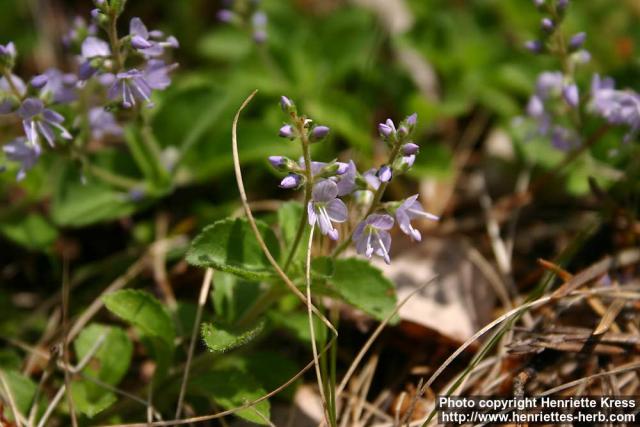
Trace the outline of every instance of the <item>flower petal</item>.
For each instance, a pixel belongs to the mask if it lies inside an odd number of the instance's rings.
[[[343,201],[337,198],[328,202],[326,206],[327,212],[329,216],[332,221],[341,223],[346,221],[348,217],[348,213],[347,208]]]
[[[314,201],[319,202],[327,202],[333,199],[335,199],[338,193],[338,188],[336,183],[330,180],[323,180],[314,185],[312,192],[312,197]]]

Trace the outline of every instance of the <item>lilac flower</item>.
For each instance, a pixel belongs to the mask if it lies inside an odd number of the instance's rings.
[[[554,31],[555,27],[555,23],[549,18],[543,18],[541,22],[541,26],[542,30],[548,33],[550,33]]]
[[[46,108],[41,100],[36,98],[27,98],[22,104],[18,112],[23,120],[23,127],[27,138],[30,144],[34,146],[39,145],[39,140],[40,136],[44,137],[47,141],[49,145],[53,147],[55,138],[54,128],[58,130],[62,138],[67,139],[72,139],[71,134],[62,125],[64,117],[55,111]]]
[[[388,231],[394,226],[394,220],[390,215],[384,214],[373,214],[368,216],[365,220],[358,224],[353,234],[352,240],[356,245],[357,252],[371,258],[374,253],[379,256],[383,257],[386,263],[390,265],[390,259],[389,255],[391,242],[391,237]]]
[[[412,240],[421,241],[421,233],[411,225],[411,220],[417,218],[425,218],[431,220],[438,221],[439,217],[430,213],[425,212],[421,204],[417,201],[418,195],[416,194],[406,199],[395,211],[395,217],[402,232],[410,236]]]
[[[372,168],[367,171],[363,174],[363,178],[370,188],[370,190],[376,191],[379,187],[381,182],[379,178],[377,172],[378,172],[376,169]]]
[[[111,54],[109,44],[103,40],[93,36],[88,36],[83,42],[81,46],[81,55],[84,60],[79,67],[79,73],[78,73],[80,80],[87,80],[97,72],[97,70],[92,62],[97,58],[108,58]]]
[[[576,84],[566,85],[563,89],[562,94],[564,99],[568,105],[574,108],[578,107],[579,101],[579,95],[578,88]]]
[[[315,126],[310,133],[310,139],[312,142],[316,142],[321,140],[325,138],[329,133],[330,132],[330,128],[326,126]]]
[[[406,124],[412,129],[414,128],[417,123],[417,117],[418,119],[417,113],[413,113],[406,118]]]
[[[157,90],[164,90],[170,85],[171,81],[169,74],[172,71],[177,68],[178,64],[166,64],[164,61],[156,59],[151,59],[147,61],[147,65],[144,70],[144,79],[151,88]]]
[[[632,91],[623,91],[614,89],[613,80],[609,79],[602,79],[597,75],[593,77],[592,86],[592,108],[596,114],[602,117],[610,123],[616,125],[626,125],[630,127],[630,131],[625,137],[625,142],[629,141],[640,129],[640,95]]]
[[[222,9],[217,12],[216,16],[217,18],[220,22],[229,23],[233,22],[236,16],[236,14],[230,10],[226,9]]]
[[[402,172],[406,172],[407,171],[413,166],[415,162],[416,156],[417,155],[413,154],[408,156],[403,156],[401,159],[400,168]]]
[[[587,35],[585,32],[581,32],[572,36],[569,41],[569,49],[573,51],[577,50],[578,49],[583,45],[586,40]]]
[[[352,160],[350,160],[344,172],[337,177],[333,178],[336,181],[338,189],[338,196],[344,196],[352,193],[356,188],[356,181],[357,172],[355,164]]]
[[[140,18],[135,17],[130,20],[130,29],[131,43],[132,47],[142,54],[147,57],[154,57],[161,56],[164,52],[164,48],[167,47],[175,48],[179,47],[178,41],[175,37],[171,36],[162,41],[160,39],[165,35],[159,31],[153,31],[149,32],[147,28]]]
[[[70,47],[72,43],[78,43],[88,36],[95,36],[97,32],[97,27],[95,24],[87,25],[85,19],[77,15],[74,19],[71,25],[71,29],[63,36],[62,42],[65,47]]]
[[[46,85],[48,81],[48,77],[44,74],[40,74],[33,77],[30,81],[31,86],[37,89],[41,89]]]
[[[21,164],[19,171],[16,177],[17,182],[25,178],[26,174],[36,163],[41,153],[41,150],[39,145],[28,144],[26,138],[21,137],[3,146],[3,150],[9,161],[17,162]]]
[[[0,92],[4,92],[6,94],[16,95],[20,97],[25,96],[27,88],[23,80],[19,77],[13,74],[9,73],[7,77],[0,77]],[[8,76],[9,80],[6,80]]]
[[[525,42],[524,47],[529,51],[532,53],[538,54],[543,52],[544,50],[544,45],[541,41],[537,40],[533,40]]]
[[[288,113],[292,111],[295,107],[294,103],[287,97],[285,96],[281,96],[280,100],[280,104],[283,111]]]
[[[77,99],[77,86],[78,78],[74,74],[64,73],[57,69],[51,68],[44,73],[47,80],[46,85],[41,90],[41,94],[51,94],[53,103],[60,103],[65,104],[73,101]]]
[[[402,151],[404,155],[413,155],[418,153],[420,148],[419,145],[416,144],[412,142],[407,143],[402,146]]]
[[[287,189],[292,189],[297,188],[302,184],[303,178],[298,174],[291,173],[284,178],[282,180],[279,186],[282,188]]]
[[[536,90],[536,94],[543,100],[549,99],[553,95],[560,94],[563,86],[564,75],[558,71],[556,72],[544,72],[540,74],[537,81]]]
[[[347,220],[348,213],[346,206],[343,201],[337,198],[338,192],[338,187],[336,183],[331,180],[323,180],[314,185],[312,193],[312,199],[307,205],[309,225],[313,225],[317,223],[323,235],[328,235],[330,239],[337,240],[339,236],[338,230],[334,228],[332,222],[342,223]]]
[[[276,169],[280,169],[284,168],[287,162],[286,163],[286,158],[282,156],[270,156],[268,159],[269,163]]]
[[[253,30],[253,38],[256,43],[264,43],[267,39],[266,24],[267,26],[267,15],[261,11],[257,11],[252,15],[251,19]]]
[[[125,72],[118,73],[114,82],[108,91],[108,97],[113,100],[120,100],[124,108],[130,108],[136,105],[136,101],[144,101],[148,107],[152,107],[153,103],[150,98],[152,89],[145,79],[144,73],[136,69],[132,69]]]
[[[378,171],[377,173],[378,179],[382,182],[389,182],[392,178],[392,168],[387,165],[383,165]]]
[[[278,135],[283,138],[294,139],[295,137],[295,132],[294,127],[288,124],[284,124],[279,130],[279,134]]]
[[[88,115],[92,138],[98,140],[102,140],[106,135],[117,136],[122,135],[123,131],[122,127],[117,122],[114,115],[110,112],[101,107],[95,107],[90,109]]]
[[[551,133],[551,144],[557,149],[564,152],[572,150],[580,146],[581,140],[579,136],[571,129],[561,126],[557,125],[552,128]]]
[[[9,42],[5,45],[0,44],[0,66],[8,68],[6,69],[11,69],[13,66],[17,55],[17,51],[13,42]]]
[[[387,119],[385,123],[380,123],[378,126],[379,133],[385,138],[389,138],[390,137],[396,133],[396,128],[394,123],[391,119]]]

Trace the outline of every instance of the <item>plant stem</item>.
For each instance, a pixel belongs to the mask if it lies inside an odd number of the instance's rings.
[[[115,13],[111,13],[109,17],[109,25],[108,34],[111,46],[113,56],[115,72],[120,72],[123,66],[122,58],[120,52],[120,43],[118,39],[117,28],[117,16]]]
[[[84,166],[92,175],[106,183],[128,191],[140,187],[143,184],[133,179],[121,176],[99,166],[92,164],[85,160]]]
[[[313,178],[311,170],[311,159],[309,145],[310,145],[308,137],[304,127],[305,118],[301,117],[302,118],[297,118],[296,122],[302,145],[303,156],[305,165],[305,190],[302,215],[299,222],[294,240],[282,270],[286,272],[292,261],[299,245],[306,226],[307,218],[307,212],[306,207],[311,199],[313,184]]]

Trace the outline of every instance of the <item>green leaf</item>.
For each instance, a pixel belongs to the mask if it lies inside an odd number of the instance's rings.
[[[42,215],[34,213],[3,221],[0,225],[0,232],[8,238],[18,244],[32,250],[46,250],[54,243],[58,235],[56,228],[49,224]]]
[[[52,219],[57,225],[78,227],[129,215],[135,211],[138,207],[130,198],[126,192],[116,191],[101,183],[93,182],[82,183],[78,173],[63,172],[57,184],[57,188],[54,194],[51,210]]]
[[[6,382],[16,406],[20,413],[24,415],[27,414],[30,407],[36,391],[36,384],[29,378],[23,375],[19,371],[9,370],[1,372]],[[4,394],[4,388],[3,390],[3,396]]]
[[[213,352],[225,352],[245,344],[254,339],[264,328],[264,322],[261,322],[252,328],[243,330],[237,330],[229,326],[222,325],[218,323],[203,323],[201,331],[202,337],[208,349]]]
[[[105,295],[102,299],[106,307],[113,313],[119,317],[137,327],[147,335],[159,338],[172,348],[175,335],[174,324],[169,314],[165,308],[157,299],[147,292],[138,290],[123,290]]]
[[[311,262],[311,274],[315,277],[322,278],[326,279],[332,277],[335,271],[335,263],[332,257],[325,256],[314,258]]]
[[[194,240],[187,254],[186,259],[190,264],[202,267],[209,267],[226,272],[251,280],[262,280],[272,276],[272,267],[262,251],[248,222],[244,219],[225,219],[205,228]],[[274,258],[278,259],[280,255],[278,241],[272,230],[265,224],[258,221],[257,225],[260,233]]]
[[[273,310],[269,312],[269,319],[273,322],[276,327],[281,328],[287,331],[297,339],[305,343],[311,343],[311,334],[309,324],[308,313],[304,312],[299,312],[283,313],[280,311]],[[314,316],[314,331],[316,340],[319,344],[326,340],[326,327],[321,320]]]
[[[90,363],[83,369],[83,373],[87,374],[102,381],[111,385],[117,385],[127,373],[130,364],[133,351],[133,346],[125,331],[119,327],[109,326],[93,323],[83,329],[74,342],[75,351],[79,359],[84,358],[93,348],[96,342],[104,335],[104,338],[101,345],[93,357],[99,364]]]
[[[330,280],[339,294],[349,303],[369,314],[379,320],[383,320],[389,316],[395,308],[397,300],[393,283],[384,276],[381,271],[366,261],[354,258],[335,260],[335,273]]]
[[[191,382],[193,388],[211,399],[218,405],[225,409],[232,409],[253,401],[267,394],[267,392],[252,375],[240,369],[232,367],[215,369],[202,374]],[[236,415],[248,421],[263,425],[269,424],[264,420],[270,418],[270,404],[268,400],[263,400],[252,407],[235,412]],[[263,416],[258,415],[256,411],[260,413]]]
[[[215,270],[213,280],[215,284],[215,288],[211,293],[216,318],[222,320],[228,324],[232,324],[248,309],[254,304],[261,294],[260,285],[259,283],[247,281],[231,274]]]
[[[111,406],[117,399],[113,392],[105,391],[96,395],[94,391],[93,391],[95,384],[85,381],[77,381],[77,380],[71,383],[71,392],[75,408],[83,414],[90,418],[101,412]]]

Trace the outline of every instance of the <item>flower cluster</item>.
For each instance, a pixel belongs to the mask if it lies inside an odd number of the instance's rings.
[[[316,124],[309,118],[299,115],[295,105],[289,98],[282,96],[280,104],[290,120],[279,129],[279,136],[290,141],[299,140],[302,146],[303,156],[297,161],[281,156],[271,156],[268,161],[277,170],[287,174],[280,182],[281,189],[305,189],[306,213],[309,225],[318,227],[321,233],[336,242],[341,238],[337,224],[346,223],[359,212],[366,212],[357,223],[350,238],[345,239],[342,244],[352,241],[355,245],[357,252],[371,258],[374,253],[390,263],[391,234],[389,230],[397,223],[401,231],[417,242],[421,240],[421,233],[411,224],[412,220],[419,218],[438,220],[438,216],[425,212],[416,194],[404,200],[383,202],[382,198],[388,184],[394,177],[405,174],[413,165],[420,147],[410,139],[417,123],[417,114],[412,114],[397,125],[390,119],[378,125],[379,136],[388,144],[390,152],[388,163],[359,174],[354,161],[342,162],[335,160],[328,162],[311,161],[309,145],[326,139],[330,132],[328,127]],[[345,201],[349,202],[352,212],[351,216]]]
[[[630,127],[624,141],[628,141],[640,131],[640,95],[632,91],[615,90],[613,80],[609,78],[602,78],[597,74],[593,76],[590,90],[588,96],[582,95],[575,78],[577,66],[589,62],[591,55],[584,47],[587,37],[586,33],[580,32],[567,38],[559,29],[568,9],[570,0],[533,0],[535,6],[542,14],[539,39],[526,42],[524,47],[536,54],[549,53],[555,56],[562,62],[563,71],[545,71],[538,76],[535,93],[530,99],[527,106],[527,114],[536,122],[538,135],[550,138],[552,145],[558,149],[565,151],[579,147],[582,142],[579,132],[583,112],[587,112],[603,118],[611,125],[625,125]]]
[[[224,0],[224,8],[218,11],[217,16],[219,21],[247,28],[251,31],[254,41],[259,44],[264,43],[267,39],[267,25],[268,19],[266,14],[260,8],[260,0]]]
[[[129,34],[121,37],[116,32],[116,23],[123,11],[126,0],[95,0],[96,8],[92,10],[90,25],[83,18],[76,18],[62,42],[65,47],[76,59],[77,67],[75,72],[69,73],[53,68],[31,78],[27,83],[14,73],[17,51],[12,41],[0,47],[0,114],[11,114],[21,121],[25,134],[2,147],[7,159],[20,164],[17,180],[23,179],[27,171],[34,166],[45,147],[54,148],[59,140],[72,140],[72,133],[85,134],[100,139],[108,135],[119,136],[123,132],[113,112],[121,108],[129,109],[144,104],[152,107],[151,96],[153,90],[164,90],[170,83],[169,73],[177,64],[168,64],[162,59],[167,49],[179,47],[175,37],[165,35],[160,31],[149,31],[139,17],[130,20]],[[65,111],[71,111],[76,120],[71,122],[57,111],[61,105],[66,105]],[[104,31],[108,42],[99,37],[99,29]],[[85,133],[83,126],[89,126]]]

